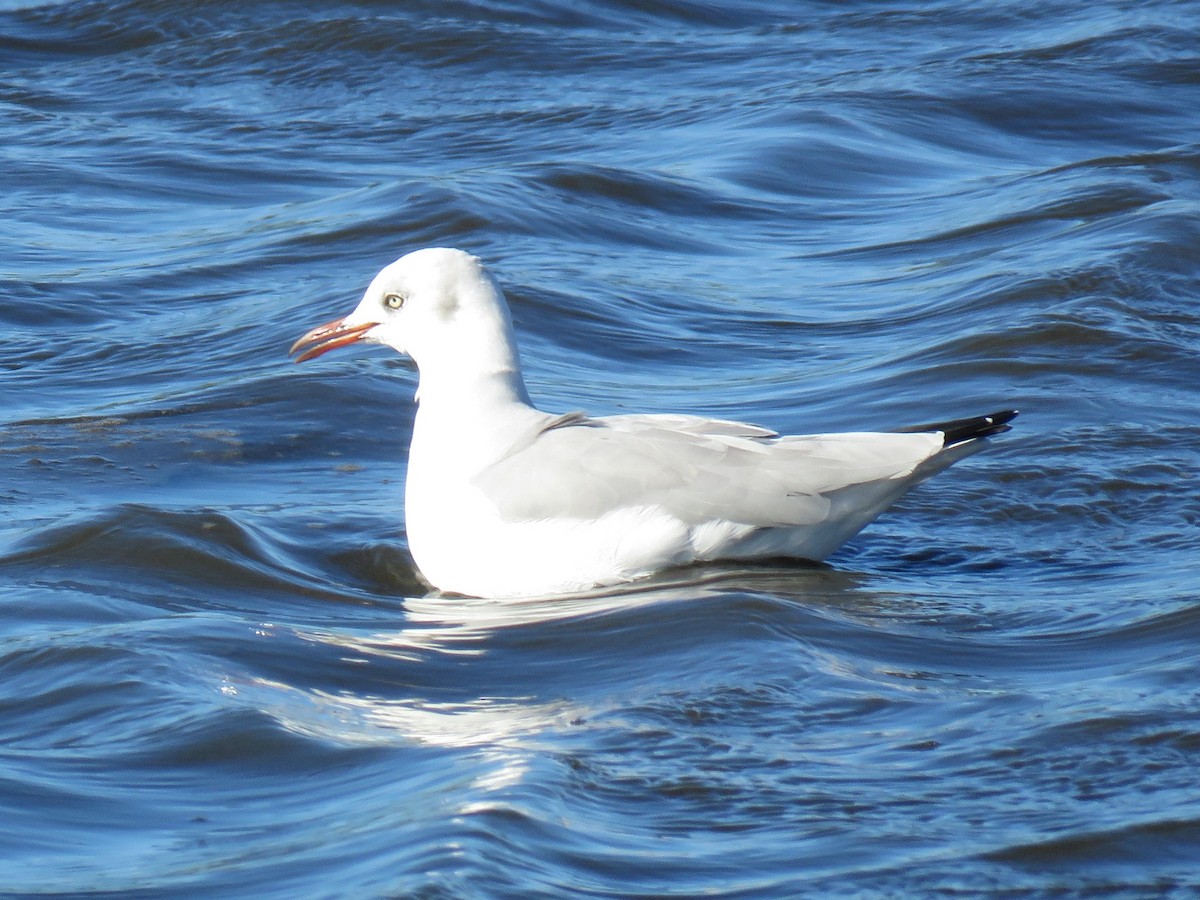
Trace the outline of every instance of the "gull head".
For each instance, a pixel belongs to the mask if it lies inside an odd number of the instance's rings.
[[[350,314],[310,330],[294,343],[290,352],[299,352],[296,363],[357,342],[383,344],[414,359],[424,378],[434,370],[445,367],[515,372],[519,370],[508,307],[498,286],[477,258],[458,249],[428,248],[409,253],[381,270],[368,286],[360,303]]]

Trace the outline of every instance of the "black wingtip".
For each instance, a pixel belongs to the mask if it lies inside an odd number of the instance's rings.
[[[1019,410],[1003,410],[986,415],[938,423],[933,423],[906,427],[898,430],[906,433],[929,432],[943,432],[945,446],[950,446],[974,439],[986,437],[1005,432],[1011,429],[1008,423],[1018,416]]]

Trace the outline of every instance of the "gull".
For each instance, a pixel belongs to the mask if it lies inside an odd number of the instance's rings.
[[[511,316],[501,288],[476,257],[457,249],[429,248],[409,253],[379,272],[352,313],[317,327],[300,337],[291,348],[299,363],[360,341],[387,346],[413,359],[420,373],[405,489],[405,511],[409,549],[422,576],[440,592],[488,598],[569,594],[632,581],[667,568],[707,561],[791,558],[821,562],[914,486],[982,447],[989,436],[1008,430],[1016,410],[887,432],[782,435],[757,425],[684,414],[635,414],[598,417],[542,412],[532,404],[523,380]]]

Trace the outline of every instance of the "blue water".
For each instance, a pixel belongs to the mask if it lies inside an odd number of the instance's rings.
[[[658,2],[50,3],[3,0],[0,16],[0,894],[144,897],[1194,896],[1200,881],[1200,47],[1198,2]],[[344,351],[296,368],[285,350],[307,328],[349,310],[380,266],[427,244],[476,252],[507,287],[533,396],[549,411],[689,411],[750,420],[785,432],[883,428],[1018,406],[1017,429],[913,494],[822,567],[714,567],[676,572],[615,596],[501,603],[426,596],[406,553],[402,493],[416,375],[386,350]]]

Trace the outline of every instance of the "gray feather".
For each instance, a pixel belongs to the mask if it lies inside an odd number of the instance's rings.
[[[779,437],[767,429],[727,421],[675,415],[636,415],[591,419],[576,414],[554,418],[473,480],[508,522],[564,517],[594,518],[620,508],[657,505],[689,526],[712,521],[728,521],[761,528],[818,524],[830,515],[831,495],[858,484],[904,479],[940,448],[940,441],[923,434],[854,434]]]

